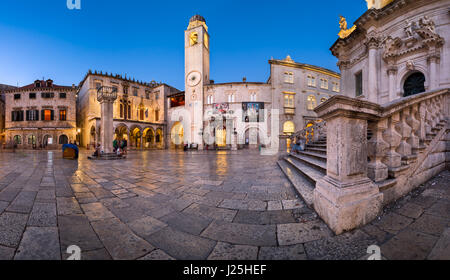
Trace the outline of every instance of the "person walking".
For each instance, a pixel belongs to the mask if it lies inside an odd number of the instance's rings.
[[[119,147],[119,144],[117,139],[114,139],[113,144],[113,152],[115,153]]]

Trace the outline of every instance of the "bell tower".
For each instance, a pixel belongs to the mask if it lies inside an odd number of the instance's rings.
[[[210,75],[209,34],[205,19],[199,15],[195,15],[190,19],[188,28],[185,32],[185,107],[188,111],[190,115],[191,128],[190,126],[191,135],[188,138],[189,143],[193,143],[198,144],[199,149],[203,149],[203,139],[202,135],[203,129],[203,116],[204,94],[204,86],[209,84]]]

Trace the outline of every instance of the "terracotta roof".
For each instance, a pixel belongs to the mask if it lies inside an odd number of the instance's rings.
[[[36,91],[43,90],[65,90],[74,88],[71,86],[65,86],[53,84],[52,80],[36,80],[34,83],[20,87],[13,87],[6,90],[5,89],[5,93],[12,92],[17,92],[31,90],[38,90]],[[37,81],[38,82],[42,83],[40,87],[36,87],[36,85]],[[51,81],[51,86],[47,86],[47,81]]]

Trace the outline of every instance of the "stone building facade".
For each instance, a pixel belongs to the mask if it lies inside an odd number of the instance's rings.
[[[97,91],[101,86],[117,88],[118,97],[113,106],[113,121],[116,139],[126,139],[128,143],[128,148],[145,149],[164,149],[167,145],[166,132],[166,115],[167,111],[165,99],[168,94],[179,92],[178,90],[165,84],[159,84],[153,81],[149,83],[139,82],[129,78],[106,73],[89,71],[79,85],[77,110],[78,120],[78,126],[80,130],[80,146],[90,148],[100,141],[100,135],[101,127],[100,123],[101,117],[101,108],[100,104],[97,100]]]
[[[0,145],[4,145],[6,144],[5,121],[5,111],[6,107],[5,102],[5,95],[2,93],[7,90],[16,88],[16,87],[8,85],[0,84]]]
[[[319,120],[313,109],[334,95],[340,93],[340,75],[330,70],[315,66],[295,62],[289,56],[282,60],[270,59],[270,78],[265,82],[247,82],[245,77],[242,82],[216,83],[210,79],[210,37],[205,19],[197,15],[190,19],[189,25],[185,33],[185,92],[168,96],[167,102],[171,143],[173,148],[184,143],[197,143],[200,149],[214,147],[233,149],[248,147],[271,146],[272,127],[277,130],[275,136],[280,138],[280,150],[284,150],[289,143],[288,135],[313,124]],[[272,124],[272,108],[279,111],[279,120],[276,126]]]
[[[5,98],[5,137],[6,145],[10,147],[14,145],[18,148],[25,149],[58,149],[64,144],[76,141],[76,86],[62,86],[56,85],[50,80],[37,80],[32,84],[17,88],[7,90],[4,92]]]
[[[338,58],[342,77],[342,91],[346,96],[362,98],[380,104],[384,104],[406,96],[422,92],[450,87],[450,45],[450,27],[449,4],[448,0],[367,0],[369,9],[355,23],[355,28],[347,37],[338,39],[331,49],[332,53]]]

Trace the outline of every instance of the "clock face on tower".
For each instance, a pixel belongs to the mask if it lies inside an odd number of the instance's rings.
[[[202,77],[200,73],[196,71],[193,71],[189,73],[187,77],[187,85],[191,87],[193,87],[199,84],[201,80]]]

